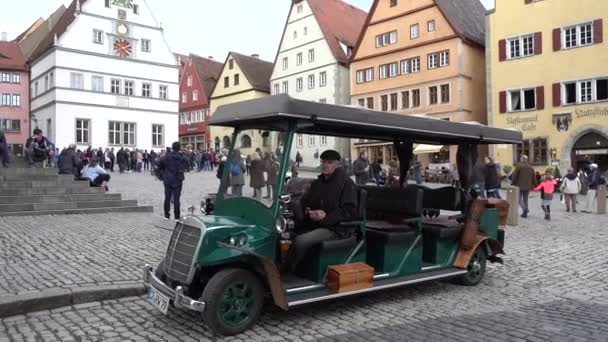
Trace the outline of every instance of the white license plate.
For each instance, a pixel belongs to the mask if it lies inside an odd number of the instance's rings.
[[[147,291],[147,296],[146,298],[147,302],[151,304],[164,314],[167,315],[170,303],[170,299],[153,288],[149,287]]]

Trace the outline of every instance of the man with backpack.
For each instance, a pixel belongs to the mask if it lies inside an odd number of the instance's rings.
[[[183,182],[185,178],[184,173],[189,169],[189,159],[181,151],[181,144],[178,142],[174,142],[172,146],[172,151],[166,154],[165,157],[160,160],[159,169],[164,185],[165,192],[164,207],[164,215],[166,220],[169,220],[170,216],[170,210],[171,198],[173,198],[174,210],[174,217],[177,222],[180,218],[181,214],[180,205],[180,199],[182,190]]]
[[[53,145],[43,134],[43,130],[36,128],[33,132],[33,136],[27,139],[25,148],[26,146],[25,154],[30,164],[30,167],[35,167],[42,168],[44,161],[48,159],[50,146]]]

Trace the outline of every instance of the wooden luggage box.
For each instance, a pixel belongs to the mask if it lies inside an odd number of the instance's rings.
[[[334,291],[340,293],[348,292],[372,287],[373,283],[374,268],[364,263],[351,263],[353,264],[335,265],[328,267],[328,273],[327,277],[328,283],[328,287]]]

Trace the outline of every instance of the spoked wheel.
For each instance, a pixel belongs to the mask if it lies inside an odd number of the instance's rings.
[[[206,304],[203,316],[205,323],[216,332],[223,335],[234,335],[242,332],[250,328],[257,320],[261,312],[263,305],[263,291],[262,286],[258,278],[250,272],[242,269],[226,269],[215,274],[207,284],[203,292],[202,299]]]
[[[458,279],[458,283],[465,286],[474,286],[480,283],[485,273],[486,269],[487,258],[486,253],[481,246],[475,251],[467,267],[467,274],[465,274]]]

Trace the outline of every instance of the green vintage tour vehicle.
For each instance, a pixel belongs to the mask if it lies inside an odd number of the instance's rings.
[[[203,214],[184,217],[176,224],[163,261],[155,268],[146,264],[144,271],[144,283],[147,289],[147,301],[167,315],[170,306],[202,313],[203,322],[215,332],[224,335],[234,335],[249,329],[259,317],[266,296],[284,310],[310,303],[447,278],[468,286],[477,285],[484,275],[487,262],[502,262],[498,255],[503,253],[504,231],[499,228],[499,209],[482,199],[475,199],[475,191],[467,191],[479,148],[491,144],[521,144],[521,132],[493,128],[477,124],[458,123],[418,116],[406,116],[354,107],[324,104],[293,99],[285,94],[220,107],[210,121],[211,125],[235,128],[218,193],[202,203]],[[293,272],[281,272],[288,258],[285,252],[295,236],[303,216],[299,201],[309,179],[297,176],[285,183],[285,175],[291,171],[297,149],[310,139],[325,139],[329,137],[357,139],[392,145],[401,165],[411,165],[416,144],[458,146],[457,158],[461,187],[430,188],[406,184],[408,167],[400,167],[400,182],[393,186],[358,186],[358,217],[355,221],[339,223],[354,230],[353,234],[320,243],[311,250]],[[244,155],[251,155],[251,176],[235,176],[232,169]],[[274,172],[260,172],[259,163],[266,163],[258,155],[270,158]]]

